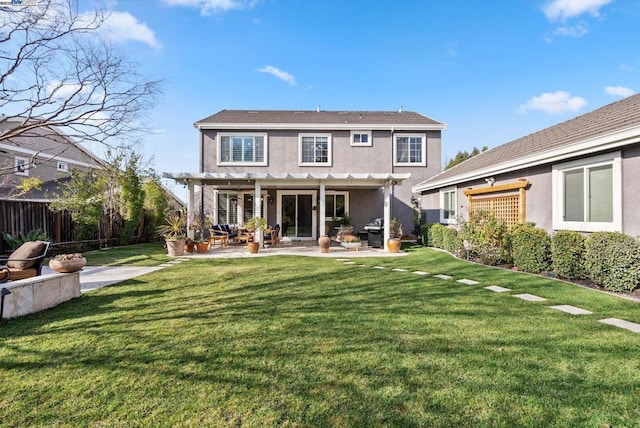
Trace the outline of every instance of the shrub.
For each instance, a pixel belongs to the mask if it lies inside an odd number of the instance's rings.
[[[459,235],[457,230],[451,227],[445,227],[442,234],[443,238],[443,248],[447,251],[457,256],[461,256],[464,252],[464,244],[462,239]]]
[[[585,241],[585,265],[590,279],[607,289],[613,291],[633,291],[640,283],[640,242],[636,239],[618,232],[595,232]]]
[[[504,258],[502,249],[504,237],[507,230],[505,224],[488,211],[475,211],[470,213],[468,221],[462,224],[460,233],[461,239],[467,243],[467,247],[470,248],[471,256],[476,257],[484,264],[494,265],[500,263]]]
[[[535,273],[539,273],[549,271],[551,267],[550,246],[550,238],[545,230],[530,225],[524,224],[511,229],[509,234],[510,238],[511,252],[514,265],[520,270]]]
[[[426,246],[430,245],[429,242],[429,231],[430,227],[434,224],[425,224],[420,227],[420,234],[422,242],[422,245]]]
[[[26,242],[31,241],[49,241],[51,240],[45,232],[40,229],[36,229],[30,231],[26,234],[20,231],[12,235],[8,233],[2,233],[4,241],[10,246],[14,249],[16,249]]]
[[[571,231],[559,231],[553,234],[551,241],[551,253],[553,270],[557,276],[569,279],[582,279],[586,278],[585,260],[585,239],[579,232]]]
[[[444,248],[443,239],[444,230],[446,227],[438,223],[432,225],[429,229],[429,245],[433,247],[440,248]]]

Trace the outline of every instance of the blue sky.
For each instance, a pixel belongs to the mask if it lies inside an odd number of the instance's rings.
[[[196,172],[198,168],[198,134],[192,123],[223,109],[294,109],[357,110],[412,110],[448,124],[442,140],[443,162],[462,150],[498,145],[587,112],[640,90],[640,0],[496,0],[489,2],[472,1],[248,0],[124,0],[107,2],[112,14],[111,39],[119,44],[150,78],[164,79],[164,92],[148,119],[157,132],[146,137],[143,152],[153,159],[158,172]]]

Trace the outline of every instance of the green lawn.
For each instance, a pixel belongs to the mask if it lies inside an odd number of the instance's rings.
[[[559,426],[599,427],[636,426],[640,420],[640,335],[599,323],[597,319],[615,317],[640,322],[639,304],[549,279],[469,264],[437,251],[419,249],[402,258],[352,259],[367,266],[345,265],[333,259],[286,256],[228,260],[212,259],[194,260],[88,294],[50,310],[6,322],[0,326],[0,426],[448,426]],[[548,298],[548,302],[533,303],[482,289],[487,285],[499,285]],[[479,280],[480,285],[466,285],[408,272],[391,272],[392,266]],[[569,304],[593,311],[593,316],[573,316],[545,307],[551,304]]]
[[[99,265],[106,266],[118,266],[122,265],[137,266],[155,266],[173,259],[167,256],[167,252],[164,247],[165,243],[164,242],[158,242],[103,249],[84,253],[88,266],[95,266]]]

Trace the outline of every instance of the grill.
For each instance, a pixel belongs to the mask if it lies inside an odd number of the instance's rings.
[[[383,218],[372,218],[363,228],[368,232],[368,236],[367,240],[368,242],[368,246],[378,248],[382,248],[383,246],[382,232],[384,227]]]

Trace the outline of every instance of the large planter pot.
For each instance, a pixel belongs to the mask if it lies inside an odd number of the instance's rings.
[[[55,271],[61,273],[69,273],[78,271],[83,268],[86,264],[86,258],[83,257],[78,259],[60,260],[51,259],[49,262],[49,267]]]
[[[340,244],[343,248],[350,249],[354,249],[357,251],[361,246],[361,242],[341,242],[341,244]]]
[[[176,239],[174,240],[166,240],[166,244],[168,255],[174,257],[178,256],[182,256],[184,253],[185,239]]]
[[[327,236],[322,236],[318,238],[318,244],[322,253],[327,253],[329,252],[330,242],[330,238]]]
[[[396,238],[392,238],[387,241],[387,247],[389,252],[392,253],[399,253],[401,245],[401,240]]]
[[[259,243],[257,242],[248,242],[247,245],[248,251],[253,254],[258,253],[259,249]]]
[[[197,251],[200,254],[206,253],[208,250],[208,243],[204,242],[205,243],[199,243],[195,244]]]

